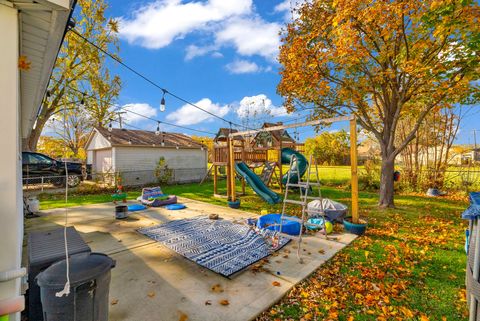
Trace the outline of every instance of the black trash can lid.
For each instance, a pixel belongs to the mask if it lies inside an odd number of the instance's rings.
[[[107,272],[112,268],[115,267],[115,261],[106,255],[101,253],[80,253],[69,257],[69,270],[70,286],[73,287],[85,283],[98,277]],[[37,282],[40,287],[53,288],[63,288],[66,282],[66,260],[62,260],[52,265],[37,276]]]

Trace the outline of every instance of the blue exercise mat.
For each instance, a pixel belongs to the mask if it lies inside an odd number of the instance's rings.
[[[268,242],[269,237],[275,232],[266,230],[263,236],[256,232],[248,226],[234,223],[225,219],[211,220],[205,217],[194,217],[196,218],[176,220],[157,226],[142,228],[137,231],[157,241],[190,260],[208,269],[227,277],[270,255],[272,248]],[[277,250],[289,242],[288,238],[280,237]]]
[[[183,204],[179,203],[175,204],[171,204],[164,207],[167,209],[170,210],[180,210],[185,208],[187,207]]]
[[[136,211],[145,210],[146,208],[146,206],[139,204],[133,204],[128,206],[128,211],[132,212]]]

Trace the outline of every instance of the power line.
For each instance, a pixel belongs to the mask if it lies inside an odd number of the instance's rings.
[[[118,58],[108,52],[79,33],[79,32],[72,28],[70,28],[70,32],[71,31],[78,36],[85,42],[93,46],[98,50],[102,52],[106,55],[120,64],[127,69],[135,74],[149,83],[162,91],[164,96],[167,94],[206,113],[225,122],[237,125],[239,125],[213,113],[185,99],[171,92],[159,85],[155,82],[133,68],[128,65],[124,63]]]
[[[212,132],[201,130],[195,129],[184,126],[178,125],[163,121],[158,120],[154,118],[138,113],[128,109],[125,108],[127,107],[123,107],[119,109],[121,109],[127,112],[129,112],[141,117],[154,121],[160,124],[163,124],[180,128],[187,130],[199,132],[212,135],[216,135],[217,134]]]
[[[122,109],[126,111],[147,119],[154,121],[158,123],[162,123],[167,125],[179,128],[186,130],[198,132],[212,135],[216,135],[216,133],[211,132],[197,129],[191,128],[184,126],[178,125],[171,123],[159,120],[133,111],[128,109],[126,109],[126,107],[117,106],[113,112],[116,113],[120,110],[122,110]],[[86,94],[82,91],[69,85],[64,85],[64,86],[73,90],[81,94],[86,98],[92,98],[98,101],[102,102],[106,104],[110,104],[113,108],[114,105],[109,102],[106,101],[96,97],[92,95]],[[62,83],[56,79],[52,77],[51,80],[55,81],[53,82]]]

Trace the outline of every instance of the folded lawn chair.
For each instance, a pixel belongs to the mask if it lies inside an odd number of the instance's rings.
[[[164,195],[160,187],[154,187],[150,188],[142,188],[142,195],[136,199],[144,205],[154,207],[158,207],[166,205],[173,204],[177,203],[177,197],[174,195]]]

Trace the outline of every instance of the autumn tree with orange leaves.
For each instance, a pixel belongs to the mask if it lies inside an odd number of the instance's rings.
[[[318,0],[304,3],[298,10],[296,19],[288,24],[283,34],[279,60],[282,65],[281,74],[282,78],[277,90],[284,97],[287,108],[291,111],[300,106],[311,105],[315,107],[313,117],[318,118],[350,114],[356,116],[361,126],[372,133],[380,143],[382,160],[379,205],[385,207],[394,207],[394,184],[393,177],[395,158],[415,136],[420,125],[431,111],[450,107],[458,103],[473,102],[478,96],[478,59],[480,39],[479,5],[474,1],[444,1],[422,0],[393,1],[351,0]],[[395,140],[398,122],[407,116],[414,119],[413,126],[402,141]]]

